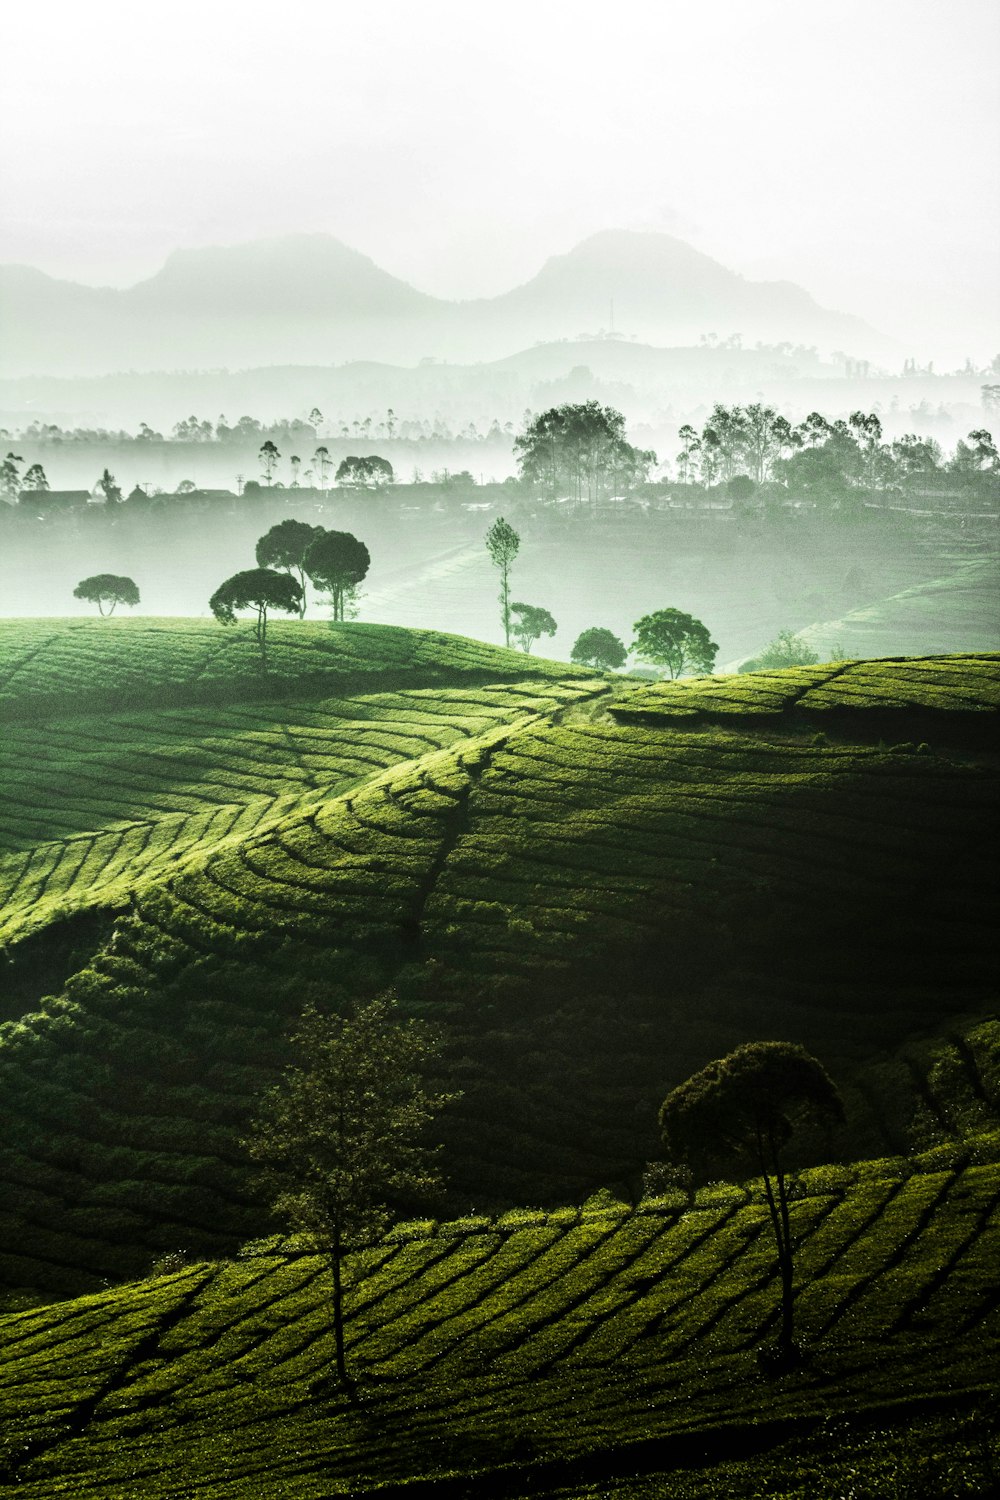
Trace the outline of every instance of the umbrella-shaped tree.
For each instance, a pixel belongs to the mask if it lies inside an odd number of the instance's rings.
[[[269,608],[292,614],[300,612],[302,591],[298,582],[288,574],[265,568],[258,568],[237,573],[223,582],[211,597],[209,605],[217,620],[224,624],[234,624],[237,610],[256,610],[254,631],[260,650],[262,669],[267,671],[267,619]]]
[[[119,602],[133,608],[140,603],[139,591],[136,584],[130,577],[118,575],[102,574],[89,577],[81,581],[73,590],[74,597],[97,604],[101,615],[111,615]]]

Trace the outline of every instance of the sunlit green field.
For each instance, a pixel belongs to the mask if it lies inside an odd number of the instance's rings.
[[[857,662],[646,686],[446,636],[381,627],[289,624],[275,631],[266,678],[247,629],[137,621],[1,623],[0,985],[0,1273],[9,1312],[0,1325],[6,1474],[22,1494],[317,1496],[415,1484],[429,1494],[810,1495],[869,1494],[917,1494],[914,1476],[966,1475],[941,1493],[980,1494],[996,1336],[997,1130],[1000,1117],[1000,1034],[995,991],[997,657]],[[439,1122],[448,1192],[431,1222],[401,1227],[351,1264],[349,1349],[364,1395],[356,1409],[329,1386],[329,1294],[322,1264],[280,1239],[239,1143],[259,1095],[287,1058],[286,1036],[306,1002],[333,1009],[386,988],[447,1032],[442,1081],[461,1094]],[[640,1201],[644,1167],[659,1154],[655,1112],[667,1089],[741,1041],[801,1041],[828,1066],[846,1099],[847,1126],[804,1139],[795,1215],[805,1367],[779,1382],[764,1379],[755,1352],[773,1333],[776,1291],[766,1212],[753,1184]]]

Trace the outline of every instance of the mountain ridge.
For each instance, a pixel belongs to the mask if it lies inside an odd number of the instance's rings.
[[[575,336],[614,323],[652,343],[693,343],[712,332],[762,340],[849,347],[856,353],[888,352],[891,342],[855,316],[823,308],[796,282],[752,282],[672,235],[607,229],[582,241],[565,254],[549,257],[531,279],[496,296],[463,301],[439,298],[421,291],[330,234],[298,234],[172,252],[157,273],[126,288],[100,288],[53,278],[31,267],[0,265],[0,301],[6,333],[0,375],[97,374],[141,365],[163,369],[342,361],[361,357],[406,362],[428,357],[498,359],[534,342]]]

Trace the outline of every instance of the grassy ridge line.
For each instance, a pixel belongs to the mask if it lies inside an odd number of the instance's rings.
[[[326,799],[340,795],[389,765],[411,760],[500,723],[549,713],[603,688],[592,680],[542,678],[500,684],[363,696],[289,708],[250,706],[226,710],[168,710],[145,716],[79,717],[47,724],[41,733],[35,724],[14,726],[6,738],[4,799],[0,809],[0,839],[12,852],[0,858],[0,941],[12,942],[84,906],[123,904],[140,883],[207,858],[253,830],[314,813]],[[39,833],[51,829],[66,836],[37,842]]]
[[[362,1410],[316,1396],[331,1363],[328,1288],[319,1262],[260,1250],[245,1261],[192,1268],[158,1280],[4,1318],[0,1414],[20,1494],[94,1493],[177,1494],[182,1481],[217,1497],[247,1495],[253,1483],[290,1497],[371,1489],[405,1480],[552,1466],[613,1451],[627,1472],[648,1443],[754,1429],[763,1418],[794,1423],[889,1402],[979,1390],[991,1380],[1000,1341],[998,1302],[988,1271],[1000,1241],[1000,1187],[995,1148],[983,1141],[978,1165],[937,1152],[919,1165],[887,1162],[802,1173],[792,1213],[799,1242],[799,1325],[813,1358],[778,1388],[759,1377],[753,1351],[774,1329],[775,1279],[760,1186],[705,1190],[693,1210],[679,1200],[603,1206],[440,1226],[432,1235],[408,1225],[350,1263],[348,1326],[352,1360],[366,1394]],[[651,1455],[661,1465],[669,1447]]]
[[[637,688],[620,688],[610,710],[617,722],[656,724],[747,721],[747,726],[781,723],[850,728],[863,733],[867,719],[877,732],[883,724],[908,723],[913,735],[925,724],[945,732],[973,737],[977,732],[996,735],[996,718],[1000,708],[1000,654],[984,653],[946,658],[889,658],[669,682]]]
[[[455,683],[456,675],[473,685],[519,678],[588,678],[588,671],[458,636],[382,625],[273,621],[268,628],[270,673],[261,675],[258,649],[248,625],[232,628],[186,620],[117,619],[0,621],[0,717],[10,720],[138,707],[267,700],[340,691],[345,693]]]

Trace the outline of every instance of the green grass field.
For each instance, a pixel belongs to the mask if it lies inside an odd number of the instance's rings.
[[[907,1463],[974,1473],[996,1341],[997,1130],[1000,1119],[1000,1024],[995,1007],[997,657],[860,662],[647,687],[456,638],[375,626],[284,625],[263,681],[246,629],[138,621],[0,623],[3,735],[0,817],[0,1110],[0,1283],[8,1289],[0,1385],[9,1480],[23,1494],[302,1496],[424,1486],[426,1494],[846,1495],[853,1462],[874,1494],[905,1494]],[[439,1122],[449,1189],[436,1224],[404,1228],[354,1262],[350,1342],[367,1394],[358,1411],[321,1387],[331,1338],[322,1268],[279,1241],[238,1142],[258,1096],[287,1058],[286,1036],[306,1002],[333,1009],[385,988],[447,1031],[442,1082],[463,1092]],[[637,1204],[644,1165],[657,1154],[656,1108],[670,1086],[742,1041],[777,1037],[805,1043],[833,1072],[847,1103],[847,1126],[802,1140],[800,1313],[812,1361],[777,1386],[759,1375],[754,1352],[773,1325],[775,1288],[764,1210],[753,1185]],[[756,1490],[763,1454],[802,1477],[797,1486]],[[178,1270],[142,1280],[168,1254]],[[607,1487],[591,1485],[598,1454]]]

